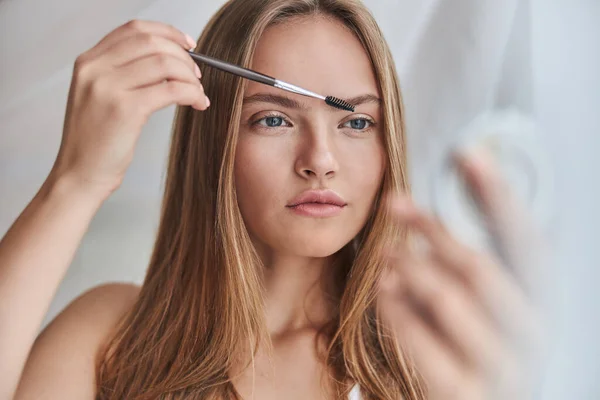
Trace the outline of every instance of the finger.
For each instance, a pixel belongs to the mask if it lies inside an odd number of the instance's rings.
[[[195,109],[204,110],[211,104],[205,102],[206,98],[202,90],[198,85],[180,81],[173,80],[167,82],[150,86],[132,91],[131,95],[135,97],[134,101],[144,105],[146,116],[147,117],[154,112],[173,104],[193,106]]]
[[[405,301],[398,301],[393,309],[388,309],[387,313],[393,313],[387,317],[394,321],[393,325],[399,342],[402,344],[402,348],[407,352],[427,384],[428,398],[434,400],[464,398],[459,396],[468,390],[463,383],[466,371],[459,358],[457,358],[436,332],[423,319],[415,308]]]
[[[525,298],[514,291],[518,288],[516,281],[497,263],[490,258],[481,256],[457,240],[443,225],[439,220],[419,210],[407,198],[401,198],[393,203],[393,212],[397,219],[421,235],[427,240],[429,253],[467,284],[469,288],[486,297],[491,292],[495,297],[504,299],[515,296],[520,297],[523,302]],[[498,289],[490,292],[491,287]]]
[[[481,304],[482,308],[493,321],[501,332],[512,345],[519,349],[522,356],[539,353],[542,335],[542,326],[538,312],[528,297],[512,275],[496,261],[488,256],[478,254],[469,250],[463,250],[464,257],[462,263],[462,271],[468,271],[466,287],[473,293],[474,299]],[[436,257],[438,271],[448,267],[455,270],[458,269],[442,262],[443,258]],[[454,256],[449,259],[456,259]]]
[[[416,229],[425,235],[431,244],[444,249],[453,247],[456,243],[455,239],[437,219],[429,218],[425,213],[418,209],[409,197],[405,196],[396,196],[390,202],[392,214],[397,222],[408,225],[411,229]]]
[[[489,374],[495,369],[506,364],[510,353],[500,334],[496,331],[494,325],[473,296],[464,286],[448,272],[434,266],[435,260],[421,256],[415,255],[404,261],[402,270],[405,274],[407,294],[431,317],[433,327],[438,329],[440,336],[446,339],[449,347],[453,349],[460,358],[477,370]]]
[[[459,171],[463,176],[480,209],[486,217],[486,223],[490,232],[494,237],[498,253],[503,260],[520,278],[527,287],[533,288],[535,283],[541,278],[541,267],[546,264],[543,260],[545,251],[540,233],[536,230],[534,221],[517,198],[492,162],[491,157],[481,150],[477,151],[472,150],[457,155],[456,160]]]
[[[179,45],[172,41],[159,36],[146,33],[140,33],[116,43],[111,52],[110,62],[112,67],[119,67],[139,59],[153,55],[157,55],[161,54],[173,57],[178,59],[188,66],[190,70],[194,72],[197,78],[201,78],[200,69],[187,52]]]
[[[463,175],[470,190],[484,216],[489,231],[492,235],[497,253],[503,261],[519,279],[519,285],[527,288],[527,294],[520,289],[505,268],[485,268],[492,273],[481,276],[480,288],[488,288],[486,298],[496,312],[507,332],[522,350],[522,355],[535,362],[542,355],[545,344],[542,319],[539,305],[550,292],[549,273],[543,273],[543,268],[551,263],[548,259],[549,252],[531,216],[513,192],[494,163],[490,154],[484,149],[470,150],[456,155],[455,159],[457,163],[459,172]]]
[[[108,34],[95,46],[86,53],[86,58],[95,58],[109,50],[114,44],[127,37],[142,33],[160,36],[179,44],[182,48],[187,50],[195,47],[196,43],[194,39],[172,26],[161,22],[142,20],[132,20],[117,28]]]
[[[382,261],[384,266],[379,277],[378,288],[380,293],[385,296],[392,296],[392,297],[401,291],[402,283],[402,276],[395,262],[395,258],[401,251],[402,245],[401,244],[393,248],[384,249],[382,256]]]
[[[175,80],[192,84],[201,87],[200,82],[196,76],[183,61],[176,57],[163,54],[155,54],[134,61],[121,67],[112,73],[116,82],[120,82],[120,87],[127,89],[135,89],[160,83],[166,80]]]
[[[406,197],[400,197],[392,200],[392,214],[397,221],[405,225],[410,229],[420,235],[411,235],[413,241],[421,239],[422,234],[426,242],[420,241],[421,246],[420,249],[426,248],[427,252],[431,252],[443,262],[452,268],[452,271],[467,281],[472,275],[472,271],[468,270],[471,264],[463,261],[471,258],[471,252],[463,245],[458,241],[453,236],[438,219],[430,216],[420,210]]]
[[[473,294],[477,301],[481,303],[484,309],[496,322],[501,330],[511,339],[524,346],[531,344],[532,339],[541,337],[541,323],[534,308],[525,294],[514,278],[500,264],[489,257],[478,254],[453,238],[440,222],[417,209],[407,200],[401,199],[393,208],[398,219],[425,236],[429,243],[430,255],[435,258],[435,265],[439,266],[440,274],[446,270],[450,272],[460,279]],[[400,253],[406,253],[406,249]]]

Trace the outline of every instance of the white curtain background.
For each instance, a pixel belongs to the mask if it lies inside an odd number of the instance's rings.
[[[540,398],[549,399],[600,399],[600,384],[594,381],[600,372],[600,316],[597,312],[600,252],[594,234],[600,223],[598,177],[600,162],[594,153],[600,149],[600,0],[371,0],[366,2],[379,22],[393,51],[404,91],[414,193],[421,205],[438,211],[449,194],[435,185],[438,169],[450,147],[464,135],[465,128],[484,113],[510,108],[536,120],[537,133],[525,140],[499,139],[532,155],[543,153],[552,163],[535,164],[534,176],[554,191],[544,191],[533,210],[550,236],[556,252],[554,265],[548,266],[548,274],[556,274],[559,285],[553,297],[557,320],[550,326],[555,340]],[[133,18],[165,21],[196,37],[223,0],[122,0],[80,1],[0,0],[0,235],[5,232],[44,181],[58,149],[74,57],[92,46],[113,28]],[[46,324],[71,300],[86,289],[107,281],[142,281],[156,232],[163,175],[174,107],[156,113],[144,129],[133,162],[123,185],[106,203],[95,218],[48,312]],[[453,227],[468,236],[474,232],[459,224]],[[460,222],[456,209],[447,210],[453,222]],[[512,171],[516,186],[522,171]]]

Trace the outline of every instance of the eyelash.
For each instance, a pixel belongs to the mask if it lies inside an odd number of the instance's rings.
[[[253,126],[258,126],[262,129],[274,129],[286,127],[290,126],[275,127],[271,127],[260,124],[260,122],[264,121],[268,118],[281,118],[286,124],[291,125],[289,121],[284,117],[278,114],[268,114],[250,124]],[[364,121],[368,122],[368,126],[363,129],[355,129],[348,127],[350,129],[357,132],[367,132],[377,124],[371,118],[365,117],[359,117],[346,121],[342,126],[357,120]]]
[[[266,115],[252,123],[253,127],[254,125],[258,125],[261,127],[259,128],[267,129],[271,129],[282,128],[280,127],[270,127],[265,125],[261,125],[260,122],[265,120],[269,118],[280,118],[286,123],[290,125],[291,125],[289,121],[284,117],[278,114],[268,114]]]

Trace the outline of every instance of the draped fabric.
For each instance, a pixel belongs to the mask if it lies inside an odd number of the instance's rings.
[[[495,132],[494,140],[505,148],[520,151],[526,162],[508,166],[509,177],[531,174],[532,179],[514,182],[530,201],[528,205],[543,224],[548,225],[554,212],[548,194],[548,171],[539,151],[547,141],[561,150],[563,177],[576,199],[589,184],[570,177],[591,175],[598,168],[597,159],[592,162],[591,149],[576,140],[564,142],[555,131],[553,137],[535,132],[537,103],[542,103],[545,118],[555,118],[555,111],[564,111],[562,127],[574,125],[580,130],[592,129],[567,115],[584,115],[580,109],[593,110],[591,101],[598,98],[566,90],[572,87],[584,88],[588,83],[583,77],[594,76],[595,93],[600,93],[597,72],[600,68],[598,49],[588,59],[564,60],[555,55],[567,50],[578,57],[585,35],[594,36],[593,31],[573,31],[578,41],[568,41],[567,29],[558,27],[555,35],[543,21],[559,21],[563,13],[580,21],[588,29],[598,25],[591,16],[600,14],[598,1],[474,0],[366,0],[385,33],[396,60],[406,105],[412,185],[417,202],[448,219],[462,235],[485,247],[465,210],[453,206],[456,188],[451,180],[437,179],[449,150],[463,139],[474,123],[482,131]],[[74,57],[92,46],[114,27],[133,18],[153,19],[169,23],[197,38],[207,20],[224,2],[220,0],[94,0],[82,1],[0,0],[0,176],[0,234],[5,232],[45,179],[58,150]],[[141,281],[152,246],[173,111],[173,106],[154,115],[144,129],[136,155],[122,187],[100,210],[52,304],[46,323],[73,298],[87,288],[106,281]],[[596,210],[591,200],[570,213],[573,219],[565,238],[571,252],[562,260],[576,259],[581,266],[591,259],[591,251],[584,252],[578,246],[594,233],[583,227],[589,211]],[[564,61],[565,66],[577,61],[582,75],[551,76],[546,72],[560,70],[551,64],[537,64],[532,55],[537,48],[539,60]],[[568,106],[576,99],[562,99],[561,89],[586,100],[580,108]],[[540,19],[537,36],[532,36],[532,17]],[[513,139],[522,133],[528,138],[523,145]],[[548,119],[542,125],[550,131],[556,122]],[[583,399],[585,384],[577,384],[579,397]],[[578,383],[591,373],[577,374]],[[573,309],[582,310],[576,303],[568,303]],[[584,169],[582,160],[591,161]],[[582,317],[571,325],[585,322]]]

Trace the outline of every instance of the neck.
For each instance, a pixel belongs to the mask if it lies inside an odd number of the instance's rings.
[[[314,258],[275,254],[271,254],[263,259],[265,263],[264,282],[266,290],[265,309],[268,330],[275,336],[288,332],[309,329],[318,329],[331,319],[337,305],[331,295],[335,289],[331,271],[334,266],[335,256],[323,258]]]

